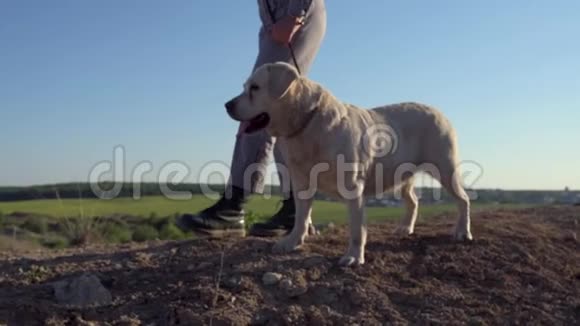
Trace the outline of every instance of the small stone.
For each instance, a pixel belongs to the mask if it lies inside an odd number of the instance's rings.
[[[293,298],[291,297],[296,297],[300,296],[304,294],[308,291],[308,288],[305,282],[301,282],[297,284],[294,284],[290,279],[286,279],[281,282],[280,283],[280,287],[288,297]]]
[[[310,270],[307,273],[308,279],[315,281],[320,280],[321,276],[322,278],[322,274],[320,270],[320,269],[315,268]]]
[[[306,268],[310,268],[323,265],[325,264],[327,260],[324,257],[320,256],[316,256],[308,258],[304,262],[304,267]]]
[[[73,279],[56,282],[52,284],[57,302],[61,304],[82,307],[109,305],[112,301],[112,297],[111,294],[102,284],[98,277],[92,274],[86,273]]]
[[[293,285],[292,281],[290,279],[286,279],[281,282],[280,283],[280,288],[284,290],[290,289]]]
[[[307,314],[307,318],[308,324],[313,325],[323,325],[327,324],[327,320],[325,319],[323,315],[318,309],[312,307],[308,310]]]
[[[235,275],[225,279],[223,284],[224,286],[225,287],[231,289],[236,288],[240,286],[242,282],[242,277],[239,275]]]
[[[282,279],[282,275],[277,273],[270,272],[263,274],[262,280],[263,284],[267,286],[273,285],[278,283]]]
[[[304,316],[304,313],[301,307],[297,305],[291,305],[287,307],[287,308],[284,312],[282,318],[286,323],[287,324],[291,325],[295,324],[299,324],[299,323]]]

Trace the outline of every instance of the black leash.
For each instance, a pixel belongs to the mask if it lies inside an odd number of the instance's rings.
[[[299,74],[301,75],[301,71],[297,62],[294,52],[293,48],[290,42],[289,41],[287,45],[289,48],[289,50],[294,64]],[[275,24],[275,18],[274,13],[270,5],[269,0],[264,0],[264,2],[265,2],[273,24],[274,22]]]

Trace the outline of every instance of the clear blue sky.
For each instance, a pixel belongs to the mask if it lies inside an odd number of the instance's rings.
[[[223,103],[240,91],[257,54],[257,33],[259,25],[256,1],[50,0],[1,0],[0,11],[0,185],[23,185],[87,180],[90,169],[100,161],[112,159],[114,145],[123,145],[126,151],[126,180],[137,163],[146,159],[152,163],[155,171],[168,162],[181,161],[192,170],[187,181],[195,181],[206,161],[222,161],[229,164],[237,125],[224,112]],[[579,0],[558,1],[506,0],[480,1],[401,1],[367,0],[363,1],[327,0],[328,28],[326,37],[310,75],[342,99],[366,107],[411,100],[431,103],[446,113],[458,130],[462,159],[478,162],[484,172],[473,186],[513,189],[580,187],[580,18]],[[155,172],[147,178],[155,180]]]

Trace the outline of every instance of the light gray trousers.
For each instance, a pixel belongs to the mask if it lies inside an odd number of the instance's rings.
[[[265,129],[251,134],[245,134],[239,130],[237,135],[231,164],[229,184],[243,189],[252,193],[262,193],[264,189],[264,182],[271,152],[273,152],[281,188],[284,196],[287,197],[291,191],[291,185],[284,160],[274,137],[269,136]],[[326,10],[324,0],[312,0],[304,19],[304,24],[295,35],[292,41],[292,46],[297,63],[302,74],[307,75],[314,61],[324,37],[326,29]],[[262,64],[282,61],[294,64],[288,47],[273,41],[267,31],[268,20],[263,15],[265,8],[261,8],[262,25],[259,32],[259,51],[252,72]],[[283,15],[277,8],[273,7],[276,16]]]

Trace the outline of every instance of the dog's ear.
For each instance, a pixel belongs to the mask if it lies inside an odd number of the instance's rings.
[[[280,62],[268,65],[267,68],[269,79],[269,92],[272,97],[276,99],[283,97],[291,86],[293,82],[299,78],[300,76],[297,70],[292,66],[286,63]]]

